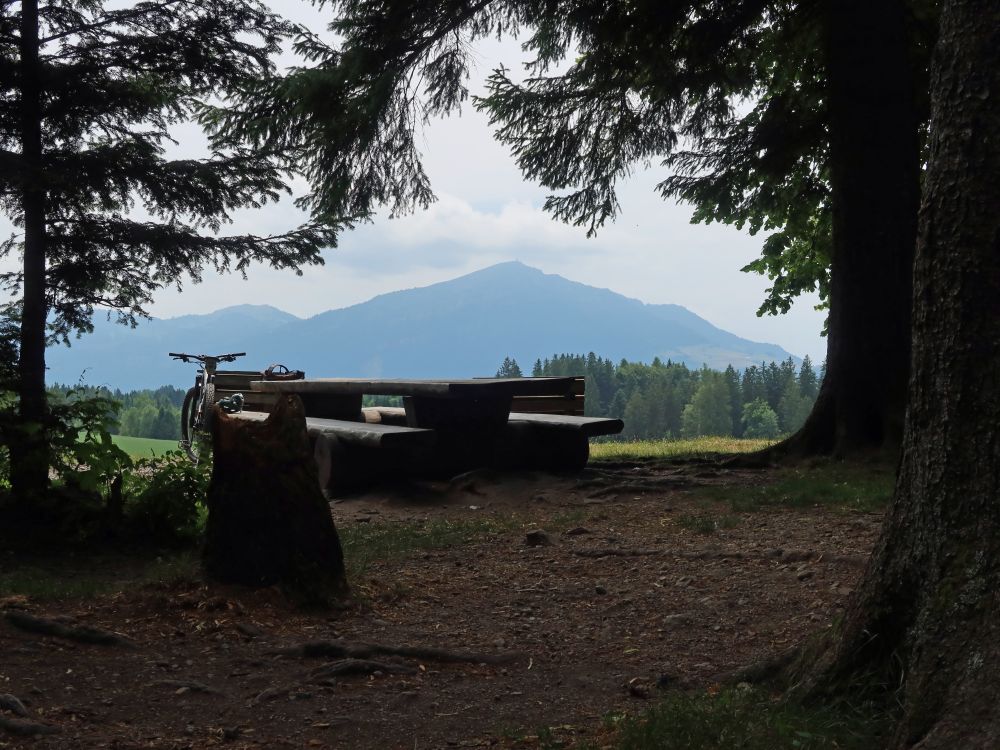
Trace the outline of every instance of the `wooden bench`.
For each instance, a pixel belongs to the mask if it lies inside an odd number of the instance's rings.
[[[327,497],[338,492],[364,485],[387,471],[410,471],[428,457],[433,449],[436,437],[434,430],[371,422],[360,422],[312,417],[306,417],[306,428],[312,444],[318,470],[320,485]],[[264,421],[269,416],[267,412],[245,410],[228,416],[237,419],[251,421]]]
[[[307,427],[320,473],[320,482],[327,496],[396,474],[444,477],[469,467],[490,465],[502,468],[577,471],[587,465],[590,437],[620,433],[622,420],[584,416],[585,381],[583,377],[430,381],[339,379],[292,381],[286,385],[260,382],[260,373],[246,371],[222,371],[216,374],[217,399],[240,391],[245,395],[244,411],[237,418],[264,420],[281,390],[295,392],[305,405]],[[365,393],[403,396],[404,407],[361,407]]]
[[[589,439],[594,437],[621,433],[624,423],[619,419],[550,414],[538,414],[511,412],[505,432],[498,444],[495,462],[502,467],[562,471],[579,471],[585,467],[589,458]]]
[[[585,377],[574,377],[569,393],[562,395],[515,395],[512,400],[511,412],[538,414],[550,414],[580,416],[584,416],[585,396]]]

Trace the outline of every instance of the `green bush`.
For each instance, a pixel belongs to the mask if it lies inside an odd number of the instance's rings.
[[[190,544],[201,536],[207,516],[206,497],[210,471],[210,462],[202,461],[196,466],[183,453],[174,451],[155,458],[136,460],[126,478],[124,490],[124,518],[131,532],[161,544],[176,545]]]

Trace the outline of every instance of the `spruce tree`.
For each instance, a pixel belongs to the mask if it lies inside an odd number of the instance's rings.
[[[798,383],[800,394],[811,402],[815,399],[818,392],[818,381],[817,376],[813,368],[811,358],[807,354],[804,358],[798,374]]]
[[[197,117],[208,123],[219,113],[208,105],[273,74],[271,58],[295,29],[254,0],[163,1],[108,8],[99,0],[23,0],[17,10],[6,6],[0,25],[5,106],[0,111],[2,209],[22,232],[0,246],[3,255],[21,252],[21,268],[0,278],[13,300],[6,312],[17,324],[17,428],[7,441],[14,455],[12,481],[20,498],[38,497],[48,484],[49,461],[46,437],[49,421],[45,390],[45,350],[47,342],[90,330],[94,310],[111,310],[124,323],[135,323],[159,288],[199,279],[204,269],[245,272],[254,261],[289,270],[320,261],[319,250],[334,239],[333,230],[311,223],[273,236],[225,235],[221,231],[235,210],[274,201],[283,193],[294,164],[277,149],[252,149],[217,132],[204,159],[174,158],[169,153],[172,127]]]

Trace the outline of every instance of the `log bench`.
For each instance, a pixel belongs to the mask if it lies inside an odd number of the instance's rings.
[[[312,417],[306,417],[306,427],[316,460],[321,488],[328,497],[337,492],[357,487],[394,472],[410,473],[430,456],[436,437],[435,430],[374,422],[360,422]],[[267,412],[245,410],[228,416],[237,419],[251,421],[264,421],[269,416]]]
[[[536,414],[511,411],[508,419],[507,428],[497,446],[495,463],[506,468],[515,468],[566,471],[579,471],[585,467],[589,458],[589,438],[620,433],[625,425],[621,419],[540,413]]]
[[[245,395],[244,411],[234,417],[262,421],[281,392],[296,393],[304,403],[307,427],[320,475],[321,487],[328,496],[361,487],[394,475],[448,476],[478,466],[575,472],[587,465],[590,437],[620,433],[622,420],[583,416],[585,379],[578,377],[436,381],[331,379],[307,381],[261,382],[259,373],[248,371],[220,371],[216,376],[217,399],[239,392]],[[362,396],[366,394],[402,396],[404,407],[362,407]]]

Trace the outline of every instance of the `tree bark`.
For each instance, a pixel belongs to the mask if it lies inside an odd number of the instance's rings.
[[[920,189],[920,160],[916,82],[903,0],[829,0],[825,4],[826,47],[833,229],[826,374],[812,412],[802,429],[776,451],[796,455],[819,454],[848,454],[881,450],[895,456],[902,437],[910,354],[910,311]]]
[[[21,141],[23,164],[21,198],[24,234],[23,255],[23,292],[20,329],[18,371],[19,375],[19,434],[11,445],[11,480],[14,493],[23,502],[31,502],[44,494],[48,486],[49,452],[47,436],[47,404],[45,388],[45,331],[47,311],[46,290],[46,191],[42,179],[42,137],[41,84],[39,54],[38,0],[23,0],[20,24],[19,51],[20,55]]]
[[[902,684],[903,715],[892,745],[899,748],[992,748],[1000,746],[1000,710],[996,702],[1000,671],[1000,479],[1000,330],[1000,138],[1000,6],[993,0],[953,0],[945,4],[932,75],[931,143],[914,277],[912,374],[901,465],[893,500],[882,535],[836,641],[815,662],[806,684],[813,692],[838,691],[876,675],[894,690]]]
[[[213,421],[213,470],[208,495],[209,512],[203,561],[208,575],[219,581],[254,586],[280,585],[290,597],[304,604],[322,604],[348,591],[339,538],[327,503],[322,494],[300,399],[295,395],[278,398],[267,421],[255,422],[231,419],[215,405]]]

